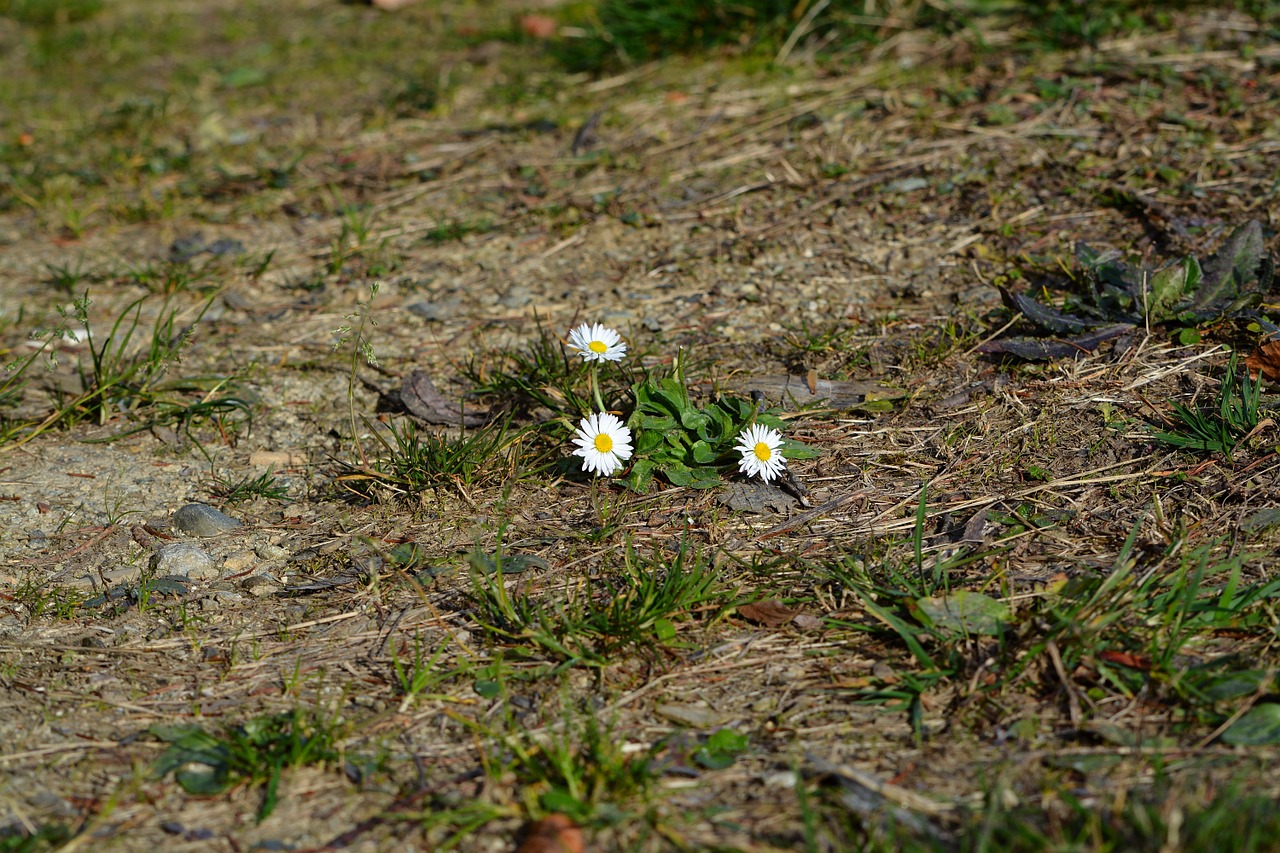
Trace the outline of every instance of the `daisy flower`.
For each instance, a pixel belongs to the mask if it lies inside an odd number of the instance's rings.
[[[583,470],[601,475],[609,476],[621,468],[624,461],[632,456],[631,432],[618,417],[608,413],[596,413],[587,418],[583,418],[573,440],[578,446],[573,455],[583,457]]]
[[[749,476],[759,476],[763,481],[768,482],[777,477],[786,466],[785,459],[779,449],[783,440],[781,435],[777,430],[756,424],[744,430],[739,436],[739,442],[734,448],[743,454],[738,466],[741,471]]]
[[[587,361],[620,361],[626,352],[626,346],[617,331],[599,324],[589,325],[584,323],[571,331],[569,335],[569,346],[579,351],[578,354]]]

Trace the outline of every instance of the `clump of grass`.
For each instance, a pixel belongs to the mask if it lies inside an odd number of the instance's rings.
[[[624,549],[623,570],[596,578],[587,578],[554,600],[540,600],[524,594],[510,592],[505,585],[501,552],[494,558],[495,572],[474,571],[471,597],[477,608],[475,617],[486,633],[499,642],[526,644],[566,666],[606,667],[616,655],[627,650],[656,650],[676,643],[678,623],[692,619],[694,612],[728,607],[733,593],[719,581],[709,555],[683,542],[673,557],[657,552],[643,556],[629,542]]]
[[[1237,353],[1233,351],[1217,395],[1210,406],[1193,408],[1173,402],[1174,419],[1170,429],[1157,432],[1153,436],[1157,441],[1184,449],[1223,453],[1229,459],[1236,446],[1257,427],[1260,420],[1261,381],[1251,379],[1247,371],[1238,372]]]
[[[448,488],[465,490],[473,487],[497,483],[512,477],[518,466],[517,447],[521,433],[510,431],[509,419],[479,427],[455,436],[443,432],[424,432],[412,421],[391,424],[383,431],[366,422],[382,450],[361,463],[348,464],[339,481],[358,492],[368,494],[372,487],[379,486],[412,496],[434,489]]]
[[[594,409],[589,394],[583,394],[590,368],[583,360],[568,353],[562,341],[547,330],[539,320],[536,338],[523,349],[484,354],[483,359],[471,358],[465,366],[465,376],[472,386],[472,395],[501,400],[517,414],[529,414],[540,408],[549,417],[545,423],[556,421],[556,438],[562,438],[568,431],[563,422],[581,417]]]
[[[208,300],[188,325],[178,325],[180,309],[171,305],[171,297],[164,297],[157,320],[148,333],[143,329],[142,312],[147,296],[128,304],[116,317],[106,337],[96,334],[89,318],[90,301],[87,293],[76,299],[58,327],[42,333],[44,346],[10,367],[0,385],[0,405],[22,391],[30,365],[59,339],[72,337],[71,326],[81,327],[87,355],[76,363],[81,386],[80,392],[54,392],[53,410],[40,421],[6,422],[0,436],[12,444],[23,444],[51,429],[73,427],[85,421],[103,425],[123,414],[141,422],[104,440],[113,440],[153,426],[178,426],[186,431],[194,423],[207,420],[221,424],[224,416],[237,412],[252,418],[250,403],[227,392],[229,378],[212,376],[169,378],[169,369],[177,362],[212,300]]]
[[[288,489],[277,481],[272,467],[255,477],[247,476],[238,480],[233,480],[214,475],[210,491],[212,495],[228,503],[238,503],[258,497],[274,500],[283,500],[288,498]]]
[[[311,765],[334,765],[340,758],[339,743],[345,735],[345,724],[336,714],[330,717],[296,708],[290,712],[253,718],[240,725],[228,727],[216,735],[196,724],[151,726],[150,733],[169,745],[156,763],[153,774],[159,779],[172,772],[179,784],[189,793],[206,796],[219,794],[241,783],[263,788],[263,798],[257,817],[261,822],[273,812],[278,802],[278,787],[283,769]]]

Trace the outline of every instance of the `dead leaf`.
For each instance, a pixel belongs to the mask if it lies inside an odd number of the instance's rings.
[[[776,599],[768,599],[762,601],[742,605],[737,608],[738,614],[749,621],[757,623],[769,628],[775,628],[788,622],[798,615],[800,611],[786,606]]]
[[[584,853],[584,844],[581,831],[570,818],[562,814],[552,814],[540,820],[526,824],[521,835],[522,839],[515,853]]]
[[[757,513],[764,513],[771,509],[780,512],[784,512],[796,504],[795,498],[771,484],[753,481],[742,483],[730,483],[725,486],[717,497],[717,501],[735,511],[745,511]]]
[[[528,37],[539,39],[547,39],[553,37],[559,28],[555,19],[544,15],[534,14],[528,14],[521,17],[519,22],[522,30]]]
[[[792,623],[802,630],[809,631],[815,631],[821,629],[824,623],[821,618],[809,614],[799,613],[792,618]]]
[[[874,410],[892,408],[892,401],[905,397],[904,391],[871,381],[842,381],[819,379],[815,371],[803,376],[796,376],[781,374],[759,375],[743,375],[729,378],[722,383],[722,389],[744,394],[759,391],[771,402],[777,401],[785,409],[790,411],[820,403],[837,410],[867,409]]]
[[[1275,382],[1280,381],[1280,340],[1272,340],[1263,343],[1244,359],[1244,363],[1251,378],[1256,380],[1261,373],[1262,378],[1269,382]]]
[[[490,413],[475,411],[464,411],[459,404],[445,397],[437,390],[429,376],[423,371],[415,369],[403,379],[400,391],[401,402],[410,413],[427,423],[441,425],[473,427],[482,425],[488,421]]]

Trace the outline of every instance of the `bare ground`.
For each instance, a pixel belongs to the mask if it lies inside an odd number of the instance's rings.
[[[460,80],[432,112],[373,110],[355,96],[374,84],[353,75],[353,97],[325,114],[218,90],[191,96],[147,128],[199,151],[183,172],[110,171],[70,192],[90,213],[70,231],[53,189],[0,214],[5,335],[13,352],[69,298],[50,286],[51,268],[81,267],[99,329],[149,290],[138,274],[190,233],[240,241],[244,256],[193,258],[172,298],[182,326],[213,298],[173,374],[230,376],[252,412],[90,444],[147,420],[145,411],[9,442],[0,458],[0,765],[0,803],[13,828],[69,827],[65,849],[432,849],[461,830],[460,849],[510,849],[517,826],[548,811],[547,742],[589,740],[594,718],[623,756],[673,754],[722,726],[747,736],[750,749],[725,769],[657,764],[647,789],[584,792],[589,849],[842,849],[884,832],[943,846],[975,846],[984,814],[1015,814],[1059,844],[1077,837],[1080,809],[1119,821],[1127,799],[1150,801],[1172,849],[1180,821],[1242,779],[1255,792],[1275,792],[1274,750],[1223,745],[1214,735],[1266,691],[1223,705],[1187,706],[1136,652],[1102,648],[1103,621],[1040,643],[1047,598],[1073,577],[1103,577],[1130,559],[1137,574],[1174,571],[1183,552],[1210,546],[1213,564],[1239,553],[1244,585],[1273,575],[1270,535],[1240,531],[1243,518],[1277,502],[1276,465],[1265,432],[1233,459],[1200,459],[1153,445],[1146,429],[1173,400],[1212,393],[1232,328],[1189,348],[1141,333],[1070,362],[1007,365],[975,351],[1010,320],[993,284],[1043,284],[1078,239],[1159,257],[1212,249],[1238,221],[1275,221],[1276,49],[1247,20],[1218,13],[1180,20],[1179,28],[1070,53],[980,52],[971,38],[900,33],[857,62],[817,64],[802,54],[771,74],[730,59],[662,62],[599,81],[565,77],[545,63],[516,76],[537,45],[441,46],[438,62]],[[341,475],[373,441],[364,422],[353,440],[350,410],[397,424],[400,377],[418,367],[460,399],[469,364],[482,372],[547,329],[558,336],[583,319],[615,324],[655,368],[685,346],[700,383],[777,373],[874,382],[903,393],[890,412],[821,411],[794,418],[790,432],[823,454],[792,466],[812,504],[781,514],[733,513],[708,492],[667,487],[642,497],[516,463],[498,483],[359,495]],[[541,648],[496,637],[479,623],[468,552],[504,547],[547,564],[505,579],[513,596],[569,598],[620,568],[626,547],[668,562],[681,543],[712,565],[725,599],[678,615],[676,642],[621,650],[604,666],[567,666]],[[284,771],[275,813],[258,823],[263,788],[247,784],[204,798],[151,771],[166,745],[148,733],[155,725],[197,721],[211,731],[302,707],[340,731],[340,761]],[[959,667],[935,679],[849,582],[855,567],[909,566],[925,482],[924,566],[966,547],[975,554],[949,581],[1008,601],[1017,617],[1004,636],[953,640]],[[201,542],[220,574],[180,592],[78,605],[144,569],[180,505],[219,504],[245,527]],[[1183,668],[1233,650],[1274,667],[1270,609],[1261,622],[1199,634]],[[317,37],[393,21],[363,8],[296,2],[280,12]],[[450,677],[409,701],[394,674],[417,645]],[[216,484],[262,475],[269,465],[288,498],[220,503]],[[36,376],[20,404],[37,413],[87,348],[63,343],[59,369]],[[821,621],[762,625],[732,603],[774,597]],[[217,31],[241,4],[218,3],[172,13]],[[64,129],[51,122],[29,127],[52,172]],[[428,554],[420,585],[389,554],[406,542]],[[405,10],[396,28],[461,24],[434,9]],[[364,318],[376,366],[335,330]],[[276,187],[261,164],[293,148],[301,160]],[[511,11],[482,7],[473,14],[488,26]],[[976,543],[955,536],[981,510]],[[214,117],[224,126],[215,142],[196,139]],[[521,88],[509,103],[491,95],[501,85]]]

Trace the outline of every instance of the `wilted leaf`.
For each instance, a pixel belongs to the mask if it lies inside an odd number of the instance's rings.
[[[1070,357],[1092,352],[1103,342],[1120,336],[1134,330],[1135,326],[1129,323],[1120,323],[1100,328],[1071,339],[1037,338],[1013,338],[988,342],[978,347],[978,351],[989,354],[1009,354],[1021,358],[1034,361]]]
[[[796,504],[796,499],[776,486],[753,480],[747,482],[726,484],[717,497],[717,501],[735,511],[744,511],[756,513],[763,513],[771,509],[777,512],[783,512]]]
[[[799,613],[793,617],[792,622],[800,629],[806,631],[815,631],[823,628],[824,622],[822,618],[807,614]]]
[[[521,841],[515,853],[584,853],[584,844],[581,831],[571,818],[563,814],[552,814],[540,820],[527,824],[521,833]]]
[[[1244,363],[1249,373],[1250,377],[1256,379],[1260,376],[1267,381],[1272,382],[1280,381],[1280,340],[1272,340],[1263,343],[1244,359]]]
[[[1077,317],[1070,315],[1023,295],[1011,292],[1001,286],[1000,291],[1005,304],[1012,309],[1020,312],[1035,323],[1051,331],[1063,334],[1081,332],[1093,325]]]
[[[1250,534],[1256,533],[1280,524],[1280,508],[1270,507],[1257,510],[1241,521],[1240,526],[1243,531]]]
[[[478,551],[473,551],[468,555],[468,560],[473,568],[487,575],[495,574],[500,567],[504,575],[518,574],[531,569],[548,570],[549,566],[546,560],[535,555],[503,553],[500,558]]]
[[[775,628],[792,620],[800,611],[786,606],[776,599],[770,599],[742,605],[737,608],[738,614],[749,621],[757,623],[769,628]]]
[[[403,379],[400,391],[401,402],[410,413],[428,423],[440,425],[473,427],[482,425],[488,421],[490,416],[488,412],[464,411],[459,404],[445,397],[437,390],[429,376],[423,371],[415,369]]]
[[[1224,743],[1244,746],[1280,744],[1280,704],[1272,703],[1261,703],[1254,706],[1223,733],[1221,739]]]
[[[758,391],[771,401],[778,401],[783,408],[789,410],[822,404],[834,409],[851,410],[881,407],[905,396],[904,391],[871,381],[840,381],[783,374],[749,375],[733,377],[723,383],[723,389],[745,394]]]
[[[915,601],[922,623],[943,632],[962,635],[999,635],[1011,617],[1011,611],[1007,605],[981,593],[962,590],[943,596],[924,597]]]

